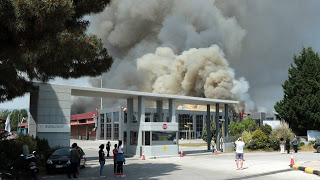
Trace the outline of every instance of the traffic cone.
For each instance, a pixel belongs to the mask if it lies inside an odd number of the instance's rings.
[[[183,151],[181,151],[180,157],[183,157]]]
[[[290,165],[294,165],[294,162],[293,153],[291,153],[291,160]]]
[[[145,158],[144,151],[143,152],[142,160],[147,160]]]
[[[216,149],[215,154],[216,155],[218,155],[218,151]]]

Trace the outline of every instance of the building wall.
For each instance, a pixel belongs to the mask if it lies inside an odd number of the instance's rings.
[[[87,125],[75,125],[71,126],[71,132],[70,137],[73,139],[83,139],[83,140],[87,139],[87,131],[89,134],[89,139],[91,140],[95,140],[96,138],[96,132],[93,131],[94,125],[95,124],[89,124]]]

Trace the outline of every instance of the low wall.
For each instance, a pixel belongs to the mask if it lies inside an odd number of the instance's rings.
[[[148,160],[148,158],[162,157],[179,156],[178,145],[161,145],[157,146],[142,146],[142,152],[144,152],[145,156]]]

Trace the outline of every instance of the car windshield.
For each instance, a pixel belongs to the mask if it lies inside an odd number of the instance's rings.
[[[71,153],[71,148],[60,148],[62,149],[58,149],[51,155],[60,156],[69,156]]]

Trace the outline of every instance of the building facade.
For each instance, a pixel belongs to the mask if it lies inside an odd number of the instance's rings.
[[[71,130],[70,134],[70,138],[75,139],[91,140],[95,140],[96,139],[95,124],[96,118],[98,113],[97,109],[96,111],[80,114],[75,115],[71,115],[70,120]]]

